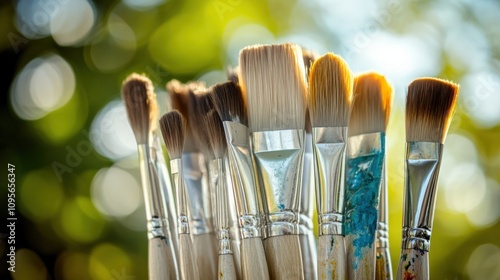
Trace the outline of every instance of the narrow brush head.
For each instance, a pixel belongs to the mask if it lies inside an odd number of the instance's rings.
[[[281,44],[279,45],[257,45],[244,48],[240,53],[240,83],[247,98],[250,129],[254,131],[262,131],[296,129],[304,129],[306,105],[306,88],[305,73],[302,52],[299,46],[292,44]]]
[[[309,80],[309,107],[311,123],[313,127],[344,127],[348,126],[352,100],[353,77],[348,65],[340,56],[328,53],[316,60],[311,69]]]
[[[239,79],[240,73],[239,75],[240,70],[239,66],[234,67],[229,66],[227,69],[227,74],[228,80],[233,82],[237,84],[239,83]]]
[[[221,120],[216,110],[212,109],[204,117],[205,121],[205,125],[207,128],[208,139],[214,153],[215,158],[223,158],[225,154],[227,146],[227,141],[226,143],[224,128]]]
[[[385,132],[388,123],[393,100],[393,88],[387,81],[383,75],[373,72],[369,72],[355,76],[354,83],[354,100],[353,102],[349,125],[349,135],[355,135],[379,132]]]
[[[134,73],[127,77],[123,83],[121,95],[126,107],[128,118],[134,134],[137,144],[148,144],[149,140],[149,135],[151,131],[156,126],[152,124],[156,123],[158,111],[156,101],[156,97],[152,83],[147,77]]]
[[[237,122],[248,126],[248,122],[246,109],[245,102],[242,92],[239,86],[233,82],[228,82],[224,83],[218,84],[212,87],[212,92],[210,93],[210,97],[212,101],[215,108],[223,121],[228,121]]]
[[[160,119],[160,129],[168,152],[171,159],[176,159],[181,157],[184,146],[184,140],[186,127],[186,123],[184,118],[180,112],[175,110],[163,115]]]
[[[204,84],[197,82],[191,82],[183,84],[176,80],[171,80],[166,86],[171,102],[173,109],[178,110],[184,117],[185,122],[187,127],[185,141],[184,150],[187,152],[197,152],[198,148],[194,142],[192,133],[190,127],[189,99],[189,93],[193,91],[198,91],[204,89]]]
[[[214,107],[212,102],[208,94],[209,93],[208,89],[203,91],[189,91],[189,117],[191,121],[190,129],[194,138],[196,144],[201,151],[204,155],[206,160],[210,160],[214,158],[213,150],[210,145],[207,141],[208,135],[208,131],[205,117]]]
[[[410,83],[406,102],[406,138],[407,142],[435,142],[444,143],[456,105],[460,86],[452,82],[434,78],[419,78]]]

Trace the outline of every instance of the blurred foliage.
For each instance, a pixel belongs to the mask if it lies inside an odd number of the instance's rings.
[[[155,84],[162,107],[166,108],[165,83],[174,78],[185,81],[201,78],[209,83],[222,82],[226,65],[236,65],[239,48],[250,44],[292,41],[319,52],[333,51],[345,57],[354,72],[373,70],[382,71],[395,86],[396,97],[388,135],[390,206],[390,242],[393,268],[397,267],[401,237],[404,137],[404,105],[405,87],[414,78],[427,75],[450,79],[462,84],[459,108],[453,121],[442,167],[432,240],[431,279],[500,279],[500,185],[500,126],[500,74],[500,2],[491,0],[430,1],[400,0],[375,1],[277,0],[171,0],[127,1],[80,0],[79,9],[69,11],[62,0],[2,1],[0,5],[0,59],[3,70],[0,76],[1,97],[0,126],[2,132],[0,154],[1,165],[15,164],[17,209],[16,240],[18,272],[9,276],[18,279],[121,279],[125,274],[146,280],[147,269],[143,204],[125,213],[126,207],[115,209],[119,215],[110,215],[109,192],[100,199],[96,187],[107,180],[105,167],[119,168],[138,178],[135,151],[115,157],[99,151],[113,131],[93,134],[92,126],[98,122],[97,115],[119,98],[121,82],[130,72],[146,73]],[[51,77],[38,73],[42,83],[21,80],[22,74],[37,57],[58,56],[71,65],[76,86],[56,97],[42,81]],[[56,34],[56,23],[47,23],[59,9],[65,11],[60,17],[71,31]],[[6,244],[2,238],[0,271],[6,272]],[[31,105],[17,104],[15,99],[22,95],[30,99]],[[123,193],[115,198],[133,202],[137,201]],[[6,202],[7,188],[0,188],[0,197]],[[71,98],[66,102],[51,104],[66,95]],[[29,120],[22,114],[40,114]],[[42,97],[34,95],[38,86]],[[2,211],[2,221],[7,219]],[[69,24],[74,17],[76,24]]]

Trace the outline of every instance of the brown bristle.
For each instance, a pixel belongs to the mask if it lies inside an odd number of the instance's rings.
[[[312,127],[344,127],[348,126],[352,100],[353,78],[349,67],[345,61],[339,56],[331,53],[327,53],[315,61],[311,69],[309,80],[309,108]]]
[[[165,144],[167,150],[171,159],[181,158],[184,145],[184,140],[186,127],[186,123],[184,118],[180,112],[176,110],[174,110],[162,116],[160,120],[160,128]]]
[[[184,150],[187,152],[197,152],[198,150],[194,142],[190,127],[189,112],[189,91],[195,91],[200,90],[204,88],[204,84],[199,82],[191,82],[183,84],[176,80],[171,80],[166,86],[171,102],[173,109],[177,110],[183,115],[186,122],[187,127],[185,141]]]
[[[314,51],[303,48],[302,49],[303,57],[306,73],[306,77],[309,77],[310,70],[314,62],[318,59],[319,55]]]
[[[239,73],[240,69],[239,66],[234,67],[229,66],[227,69],[227,74],[228,80],[233,82],[237,84],[239,83]]]
[[[312,127],[310,117],[309,109],[306,110],[305,128],[306,133],[312,133]]]
[[[407,142],[435,142],[444,143],[456,105],[460,86],[452,82],[434,78],[419,78],[410,83],[406,102],[406,138]]]
[[[157,114],[158,110],[157,108],[156,97],[152,83],[147,77],[134,73],[127,77],[123,83],[121,95],[126,107],[128,118],[138,144],[148,144],[150,131],[155,126],[151,125],[157,120]]]
[[[385,132],[387,127],[392,106],[393,98],[393,89],[383,75],[373,72],[369,72],[355,76],[354,83],[354,100],[353,102],[349,125],[349,135],[356,135],[379,132]]]
[[[227,141],[226,143],[224,128],[221,120],[216,110],[212,109],[204,116],[205,121],[205,125],[207,128],[208,139],[213,151],[215,158],[223,158],[227,147]]]
[[[228,121],[237,122],[248,126],[248,123],[245,102],[243,97],[242,92],[239,86],[233,82],[225,82],[227,83],[218,84],[212,87],[212,91],[210,97],[212,101],[215,108],[223,121]]]
[[[214,158],[213,151],[210,145],[207,141],[208,135],[207,126],[205,122],[205,117],[214,107],[212,102],[208,94],[208,90],[203,91],[190,91],[189,96],[189,117],[191,121],[190,129],[194,138],[195,142],[197,146],[205,156],[205,160],[210,160]]]
[[[304,129],[306,105],[306,88],[305,73],[302,52],[299,46],[292,44],[281,44],[279,45],[257,45],[244,48],[240,53],[240,83],[247,101],[247,107],[251,132],[262,131],[296,129]]]

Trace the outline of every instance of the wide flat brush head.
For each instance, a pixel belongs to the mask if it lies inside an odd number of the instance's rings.
[[[135,137],[138,144],[148,144],[150,131],[154,127],[149,124],[153,124],[157,118],[158,110],[157,108],[156,97],[152,83],[147,77],[134,73],[127,77],[123,83],[121,95],[126,107],[128,118]]]
[[[201,151],[204,155],[206,160],[210,160],[214,158],[213,150],[210,145],[207,141],[208,135],[208,130],[205,117],[214,107],[212,102],[208,94],[209,92],[208,90],[204,90],[198,92],[190,91],[189,96],[189,108],[190,128],[196,144]]]
[[[212,92],[210,93],[210,97],[217,112],[220,116],[223,121],[228,121],[237,122],[248,126],[248,122],[246,109],[245,102],[241,89],[238,85],[233,82],[227,82],[225,83],[218,84],[212,87]]]
[[[340,56],[328,53],[316,60],[311,69],[309,80],[309,110],[311,123],[313,127],[344,127],[348,126],[352,99],[353,79],[352,74],[347,64]]]
[[[207,128],[208,139],[214,153],[215,158],[223,158],[227,147],[227,141],[226,143],[224,128],[221,120],[216,110],[213,109],[207,113],[204,117],[205,121],[205,124]]]
[[[180,112],[175,110],[163,115],[160,119],[160,128],[165,144],[167,150],[171,159],[176,159],[181,157],[184,146],[184,140],[186,127],[186,123],[184,118]]]
[[[257,45],[244,48],[240,53],[240,83],[246,97],[250,128],[253,132],[258,131],[297,129],[304,129],[306,105],[306,86],[304,65],[301,48],[293,44],[282,44],[278,45]]]
[[[453,114],[455,109],[459,91],[459,85],[451,82],[435,78],[419,78],[410,83],[406,102],[406,138],[407,142],[435,142],[444,143]]]
[[[386,130],[389,119],[393,101],[393,89],[383,75],[373,72],[368,72],[356,76],[354,80],[354,98],[349,125],[349,135],[356,135],[380,132],[385,132]]]

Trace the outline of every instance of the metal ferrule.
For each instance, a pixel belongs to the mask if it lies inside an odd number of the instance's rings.
[[[388,187],[387,182],[388,184],[387,177],[387,158],[385,158],[382,173],[380,188],[379,202],[378,213],[378,219],[376,241],[376,248],[388,248],[388,227],[387,223],[388,219],[387,205],[388,197],[387,189]]]
[[[219,242],[219,254],[232,254],[230,238],[230,222],[228,189],[226,183],[224,159],[221,158],[210,161],[210,173],[215,189],[215,208],[216,210],[215,223],[217,230],[217,234]]]
[[[179,157],[178,159],[172,159],[170,162],[171,177],[175,188],[176,208],[177,216],[177,220],[178,230],[179,234],[190,234],[189,228],[188,209],[188,202],[186,198],[186,187],[184,181],[182,169],[182,161]]]
[[[301,186],[301,178],[303,165],[304,139],[304,130],[301,129],[297,130],[287,130],[252,132],[252,143],[255,174],[263,196],[265,217],[266,219],[265,232],[265,238],[270,237],[294,234],[298,234],[299,209]]]
[[[306,234],[313,229],[312,216],[313,214],[314,186],[313,182],[311,182],[312,176],[311,175],[313,168],[312,157],[313,159],[312,146],[312,135],[308,133],[305,137],[304,154],[304,160],[302,178],[302,186],[300,200],[300,206],[299,213],[300,211],[299,228],[299,234]]]
[[[318,213],[319,227],[319,235],[343,235],[344,194],[345,168],[345,159],[347,143],[347,127],[313,127],[312,132],[313,156],[315,177],[316,193],[316,200]]]
[[[234,186],[233,190],[235,195],[236,208],[238,215],[238,224],[242,238],[246,238],[261,237],[261,204],[260,193],[254,180],[248,134],[249,130],[247,126],[234,122],[226,121],[223,123],[228,147],[229,168]]]
[[[406,174],[405,181],[405,186],[403,222],[403,239],[402,248],[429,251],[430,245],[430,239],[434,210],[439,170],[442,156],[443,144],[434,142],[406,142],[406,153],[405,170]]]
[[[201,153],[183,153],[182,158],[182,168],[187,191],[187,195],[190,218],[190,224],[191,222],[190,230],[193,235],[198,235],[213,232],[213,229],[210,222],[212,219],[212,212],[210,202],[210,196],[209,187],[206,180],[204,180],[204,176],[206,176],[206,171],[204,158]]]
[[[139,165],[141,174],[141,180],[145,202],[146,215],[147,221],[148,238],[150,239],[158,237],[165,238],[167,237],[164,230],[164,222],[165,222],[163,210],[159,194],[158,183],[155,177],[155,171],[150,159],[150,150],[148,145],[142,144],[138,146]]]
[[[229,229],[223,229],[225,230],[221,230],[217,233],[219,245],[219,255],[232,254],[233,254],[232,250],[231,249],[230,233]]]

